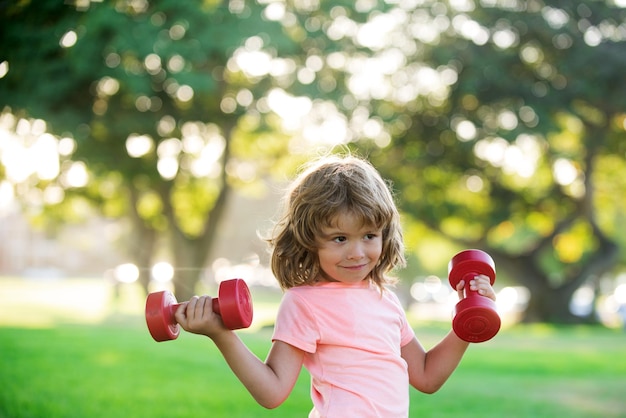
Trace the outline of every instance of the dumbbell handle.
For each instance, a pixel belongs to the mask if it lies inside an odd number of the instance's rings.
[[[174,322],[175,314],[179,307],[188,302],[184,302],[182,303],[176,303],[169,306],[170,314],[170,318],[172,318],[172,322]],[[220,315],[219,299],[217,298],[212,298],[212,311],[217,314]]]
[[[473,272],[472,272],[465,274],[462,279],[464,282],[464,287],[463,289],[465,298],[472,296],[485,296],[479,294],[478,290],[475,290],[471,289],[470,282],[472,280],[477,276],[481,274]]]

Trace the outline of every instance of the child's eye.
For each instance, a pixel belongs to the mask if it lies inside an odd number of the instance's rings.
[[[369,240],[374,239],[377,237],[377,234],[371,233],[365,235],[365,239]]]
[[[332,239],[332,241],[336,242],[338,243],[343,242],[347,239],[343,236],[337,236]]]

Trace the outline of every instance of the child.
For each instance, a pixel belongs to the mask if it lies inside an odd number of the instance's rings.
[[[212,312],[210,296],[194,297],[176,311],[176,319],[185,331],[210,336],[235,374],[260,405],[269,408],[277,407],[289,396],[303,365],[311,374],[311,395],[314,407],[308,417],[407,417],[409,412],[409,384],[424,393],[433,393],[441,387],[458,365],[469,344],[451,332],[429,351],[425,351],[414,335],[396,295],[386,287],[394,282],[386,274],[405,263],[399,215],[388,187],[374,167],[364,160],[354,157],[326,157],[313,164],[296,179],[285,198],[284,212],[275,227],[274,234],[268,241],[272,248],[271,267],[285,293],[279,309],[270,351],[264,363],[251,353],[236,335],[224,327],[219,316]],[[495,294],[486,276],[476,276],[468,285],[495,301]],[[456,286],[461,298],[465,283]]]

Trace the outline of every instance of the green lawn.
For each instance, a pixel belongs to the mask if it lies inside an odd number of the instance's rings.
[[[291,397],[278,410],[268,411],[258,406],[234,377],[209,339],[183,333],[177,341],[156,343],[150,338],[141,315],[120,313],[96,320],[57,321],[53,324],[20,326],[3,320],[11,306],[3,305],[0,314],[0,418],[11,418],[186,417],[305,417],[310,408],[307,374],[303,373]],[[425,395],[413,390],[411,397],[411,417],[603,417],[626,417],[626,335],[619,330],[589,327],[561,328],[537,325],[516,327],[502,331],[491,341],[472,346],[458,369],[445,386],[435,395]],[[270,329],[261,329],[254,332],[244,331],[239,334],[260,357],[264,357],[269,346]],[[417,324],[415,328],[424,345],[429,347],[445,334],[447,325]]]

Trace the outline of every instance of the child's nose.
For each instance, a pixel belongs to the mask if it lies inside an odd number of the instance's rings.
[[[363,247],[360,243],[356,243],[352,245],[351,244],[348,254],[348,259],[360,259],[364,257],[364,251]]]

